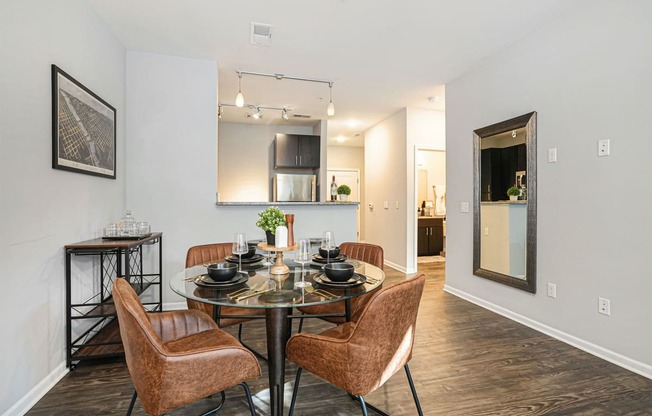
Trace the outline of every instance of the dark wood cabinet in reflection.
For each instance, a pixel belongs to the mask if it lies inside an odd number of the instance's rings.
[[[508,188],[515,185],[516,176],[516,172],[522,171],[526,171],[527,165],[527,152],[525,144],[521,144],[502,148],[490,148],[481,150],[481,202],[508,200],[507,191]]]

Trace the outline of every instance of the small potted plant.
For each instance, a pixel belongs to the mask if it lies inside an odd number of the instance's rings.
[[[337,188],[337,192],[341,201],[347,201],[351,191],[350,187],[344,184],[342,184]]]
[[[518,199],[518,195],[519,197],[521,194],[521,190],[514,186],[512,186],[507,190],[507,194],[512,202]]]
[[[275,245],[275,233],[277,226],[286,226],[285,214],[277,207],[271,206],[258,213],[259,219],[255,224],[266,232],[267,245]]]

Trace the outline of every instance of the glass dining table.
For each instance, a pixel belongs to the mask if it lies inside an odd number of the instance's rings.
[[[174,275],[170,282],[171,289],[182,297],[214,305],[213,317],[216,321],[221,317],[220,312],[221,307],[235,307],[257,309],[261,308],[265,310],[271,416],[282,415],[284,406],[285,360],[285,348],[291,334],[291,319],[321,317],[334,315],[313,315],[297,313],[292,314],[292,308],[344,301],[347,320],[351,318],[351,299],[373,291],[379,288],[385,279],[385,274],[381,269],[370,264],[355,260],[348,259],[355,267],[355,275],[348,283],[340,284],[332,282],[324,275],[320,265],[316,264],[306,267],[303,276],[306,282],[311,282],[313,287],[303,288],[295,288],[295,283],[302,280],[302,267],[290,260],[285,261],[291,271],[283,275],[270,274],[269,266],[242,264],[242,271],[229,283],[218,285],[206,277],[207,269],[205,265],[190,267]],[[239,316],[229,315],[230,318],[261,318],[261,316]]]

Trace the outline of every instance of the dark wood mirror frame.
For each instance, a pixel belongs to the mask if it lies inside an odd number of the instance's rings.
[[[537,112],[533,112],[475,130],[473,146],[474,167],[473,246],[473,275],[485,278],[532,293],[536,293],[536,258],[537,224],[536,205],[537,196],[536,185],[536,150]],[[525,279],[521,279],[501,273],[481,268],[481,225],[480,221],[481,199],[481,139],[508,131],[519,129],[525,127],[526,135],[526,147],[527,173],[526,177],[527,197],[526,252],[526,274]]]

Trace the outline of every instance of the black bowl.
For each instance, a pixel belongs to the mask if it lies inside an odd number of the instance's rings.
[[[241,258],[244,259],[252,258],[255,255],[256,251],[256,246],[254,245],[249,245],[248,248],[248,252],[244,254],[241,255]],[[232,256],[237,257],[239,256],[234,254],[234,255]]]
[[[339,256],[340,255],[340,251],[339,247],[335,247],[335,248],[327,250],[322,248],[319,248],[319,253],[321,257],[326,258],[335,258]]]
[[[238,265],[234,263],[218,263],[207,266],[207,272],[209,276],[215,281],[220,282],[231,280],[237,273]]]
[[[345,282],[351,278],[354,274],[354,265],[347,263],[330,263],[325,265],[324,266],[324,271],[327,277],[331,280],[335,282]]]

